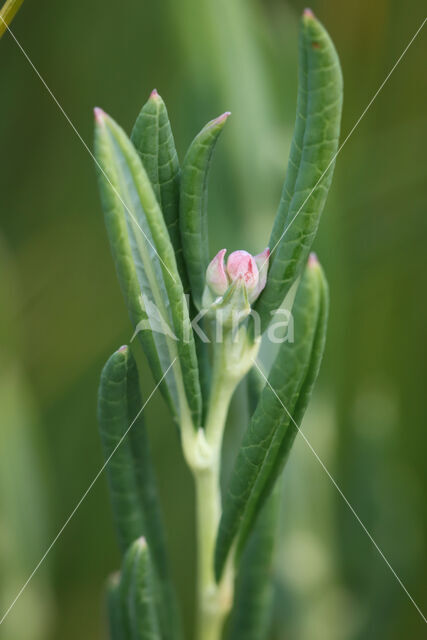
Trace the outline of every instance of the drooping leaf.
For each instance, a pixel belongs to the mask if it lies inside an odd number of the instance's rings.
[[[206,125],[192,142],[185,157],[182,169],[180,207],[180,230],[185,261],[191,289],[191,294],[197,308],[200,309],[205,280],[205,275],[209,260],[207,208],[208,175],[212,155],[214,147],[227,119],[230,114],[226,112]]]
[[[113,253],[119,273],[124,270],[124,287],[128,285],[126,278],[132,269],[129,265],[133,262],[142,299],[142,306],[148,317],[137,325],[137,331],[149,332],[155,345],[162,375],[167,372],[166,385],[179,422],[199,427],[201,412],[201,397],[196,353],[187,304],[177,268],[174,252],[160,208],[146,172],[135,148],[122,129],[106,113],[96,109],[95,149],[101,194],[107,228]],[[132,304],[136,292],[132,288]],[[155,367],[154,373],[158,378],[159,372]],[[131,255],[126,251],[130,245]]]
[[[293,309],[294,333],[294,343],[286,341],[282,343],[248,429],[244,437],[235,464],[225,502],[216,545],[215,564],[217,579],[221,576],[224,565],[232,546],[236,551],[236,558],[239,557],[259,510],[270,493],[287,457],[296,434],[304,413],[319,369],[324,346],[327,319],[328,301],[327,286],[320,266],[315,258],[311,256],[296,296]]]
[[[162,212],[175,253],[179,273],[185,290],[187,290],[187,277],[184,264],[179,226],[180,169],[178,157],[165,103],[157,91],[153,90],[148,100],[142,108],[135,123],[131,135],[131,139],[140,157],[151,183]]]
[[[107,362],[102,372],[99,392],[98,413],[100,432],[107,464],[106,466],[115,523],[121,549],[124,554],[135,539],[145,536],[149,543],[154,566],[156,587],[156,599],[164,639],[172,640],[179,637],[180,628],[176,600],[169,573],[166,549],[166,542],[147,436],[141,409],[143,405],[139,388],[137,369],[136,364],[128,347],[124,346],[114,353]]]
[[[299,45],[299,69],[297,115],[294,134],[282,196],[269,243],[271,253],[267,284],[255,306],[256,311],[260,314],[263,331],[271,321],[271,313],[279,307],[293,283],[304,267],[318,228],[319,223],[332,179],[339,138],[342,104],[342,75],[338,56],[328,33],[310,11],[306,10],[302,18]]]
[[[261,510],[241,557],[235,582],[235,593],[233,606],[230,616],[227,635],[228,640],[266,640],[271,622],[272,605],[273,593],[272,565],[274,546],[280,508],[281,488],[279,482],[270,497],[266,501]],[[265,385],[265,380],[256,367],[250,371],[248,378],[248,396],[250,415],[254,411],[262,390]]]
[[[140,538],[134,541],[124,557],[120,588],[120,592],[123,611],[124,629],[131,640],[161,640],[161,635],[159,621],[155,604],[155,583],[148,545],[144,538]]]

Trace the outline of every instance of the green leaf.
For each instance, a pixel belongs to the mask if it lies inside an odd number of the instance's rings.
[[[174,252],[160,208],[146,172],[134,147],[122,129],[105,113],[97,108],[96,117],[95,150],[101,195],[107,228],[113,253],[119,273],[122,268],[127,276],[132,269],[129,265],[133,261],[142,299],[141,307],[147,314],[145,325],[137,324],[137,331],[150,333],[154,342],[162,374],[168,373],[166,379],[169,394],[178,420],[181,424],[193,422],[195,428],[199,427],[201,412],[201,396],[194,340],[187,304],[177,268]],[[135,304],[135,292],[132,288],[132,304]],[[156,366],[153,372],[158,378],[159,371]]]
[[[185,157],[182,170],[180,208],[180,228],[185,261],[193,299],[197,308],[200,309],[205,282],[205,275],[209,260],[207,208],[208,177],[211,159],[214,147],[227,119],[230,114],[226,112],[206,125],[192,142]]]
[[[120,589],[125,631],[131,640],[161,640],[161,636],[155,603],[155,589],[153,573],[147,541],[143,538],[136,539],[124,557]]]
[[[148,100],[141,110],[136,121],[131,135],[131,139],[140,157],[151,183],[162,212],[175,253],[179,273],[186,291],[187,277],[183,258],[179,225],[180,169],[178,157],[165,103],[156,90],[153,90]]]
[[[107,463],[106,470],[108,478],[114,518],[121,549],[124,554],[135,539],[145,535],[149,543],[155,570],[160,615],[163,637],[169,639],[179,637],[179,619],[176,600],[169,572],[166,549],[166,542],[147,435],[141,409],[143,405],[140,393],[136,363],[128,347],[124,346],[114,353],[107,362],[102,372],[99,392],[98,411],[101,438]]]
[[[243,441],[236,460],[225,502],[216,545],[215,564],[217,579],[221,576],[225,562],[232,546],[238,558],[261,506],[270,493],[287,457],[297,432],[294,422],[299,426],[310,397],[313,385],[318,373],[323,352],[326,330],[328,303],[327,285],[317,260],[313,255],[309,261],[296,296],[293,309],[294,331],[294,342],[282,342],[268,380]]]
[[[107,608],[110,637],[110,640],[130,640],[130,636],[125,633],[125,625],[121,600],[120,585],[120,573],[116,573],[109,577],[107,584]]]
[[[146,435],[141,415],[129,430],[130,426],[141,409],[141,401],[136,409],[130,406],[129,387],[129,375],[136,375],[136,367],[128,347],[121,347],[108,360],[102,372],[98,397],[98,420],[105,458],[108,462],[106,467],[115,524],[122,553],[124,553],[133,541],[145,533],[144,516],[135,474],[135,467],[130,440],[130,433],[135,429],[134,433],[146,442]],[[144,491],[149,487],[142,487]]]
[[[272,252],[266,286],[255,306],[256,311],[260,314],[262,330],[266,329],[271,319],[271,314],[280,306],[292,284],[303,269],[315,237],[332,179],[339,138],[342,104],[342,76],[338,55],[327,32],[310,11],[306,9],[302,19],[299,44],[299,81],[296,123],[287,172],[280,204],[270,239],[269,245]]]
[[[233,608],[230,615],[227,637],[230,640],[262,640],[266,638],[271,624],[272,603],[273,595],[272,564],[280,507],[281,486],[278,482],[272,494],[263,505],[247,544],[242,554],[235,583],[235,592]],[[265,380],[256,367],[250,371],[248,378],[248,398],[250,414],[254,411],[262,390],[265,385]]]

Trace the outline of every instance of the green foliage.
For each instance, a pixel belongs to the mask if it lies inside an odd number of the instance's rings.
[[[233,268],[219,263],[210,272],[212,292],[219,281],[221,296],[203,295],[209,258],[207,212],[208,174],[213,150],[229,112],[207,124],[188,147],[181,174],[166,107],[155,90],[139,114],[130,139],[110,117],[96,108],[95,151],[105,220],[118,276],[134,329],[139,336],[157,384],[161,386],[179,428],[184,458],[194,477],[197,501],[198,567],[197,640],[220,640],[230,608],[231,614],[227,631],[229,640],[260,640],[268,635],[271,594],[271,567],[279,503],[278,479],[287,458],[316,381],[324,348],[328,309],[328,292],[324,274],[314,254],[307,260],[332,177],[334,155],[338,144],[342,85],[338,59],[327,33],[308,10],[302,18],[300,45],[300,74],[297,121],[283,193],[271,238],[272,253],[269,270],[246,252],[235,252]],[[111,356],[102,373],[99,397],[99,423],[107,465],[114,516],[123,558],[121,576],[110,579],[107,597],[112,638],[173,640],[179,637],[178,616],[166,560],[165,544],[144,422],[136,365],[127,347],[122,347]],[[268,281],[256,307],[263,331],[304,268],[293,307],[293,334],[280,345],[266,384],[255,361],[261,343],[249,318],[252,303],[264,285],[257,270],[263,267]],[[251,420],[242,440],[222,506],[219,486],[223,436],[230,399],[247,372]],[[209,350],[191,321],[197,310],[207,314],[205,330],[212,339]]]
[[[98,405],[98,417],[105,458],[114,518],[120,545],[123,555],[137,538],[144,536],[150,545],[155,573],[157,600],[164,637],[172,639],[179,636],[176,604],[168,568],[165,538],[146,431],[141,410],[142,402],[139,388],[136,364],[128,348],[124,346],[114,353],[107,362],[101,375]]]
[[[299,73],[297,115],[287,172],[280,203],[270,238],[271,259],[267,284],[255,307],[261,318],[263,331],[270,321],[272,312],[280,306],[293,283],[304,267],[314,240],[332,179],[339,138],[342,104],[342,75],[338,57],[331,39],[324,28],[309,11],[305,11],[302,19],[299,46]]]
[[[182,284],[178,272],[175,256],[163,216],[146,172],[134,147],[122,129],[107,115],[97,109],[96,117],[95,153],[98,165],[100,187],[106,222],[113,254],[119,271],[133,261],[142,298],[133,301],[134,306],[138,304],[146,311],[148,324],[136,326],[136,330],[151,332],[157,351],[158,360],[163,374],[172,367],[166,381],[176,414],[180,421],[189,419],[188,414],[189,409],[195,426],[199,425],[201,410],[201,396],[194,340]],[[128,236],[130,251],[123,252],[125,243],[123,236]],[[159,375],[156,361],[155,375]]]
[[[180,166],[166,107],[162,99],[155,89],[149,99],[143,107],[132,130],[131,139],[140,157],[152,186],[163,215],[175,253],[179,273],[185,290],[187,291],[185,267],[183,261],[179,222]]]
[[[237,558],[241,551],[261,506],[271,491],[288,455],[310,397],[314,381],[317,376],[324,347],[327,319],[328,300],[326,283],[318,261],[312,258],[307,266],[298,291],[293,308],[294,328],[294,342],[286,340],[282,343],[248,429],[245,435],[237,457],[225,502],[217,542],[215,562],[217,579],[221,577],[225,562],[232,546],[236,546]]]
[[[180,227],[185,260],[191,288],[191,294],[197,308],[200,309],[205,282],[205,275],[209,260],[207,209],[208,176],[213,150],[229,114],[226,113],[206,124],[191,144],[184,159],[182,174],[180,204]]]
[[[160,623],[156,606],[154,574],[146,539],[138,538],[133,542],[124,556],[122,570],[120,578],[115,575],[109,581],[107,592],[107,602],[109,618],[111,640],[161,640],[162,636],[160,628]]]
[[[271,615],[273,594],[272,565],[275,542],[277,532],[281,493],[279,484],[277,484],[271,496],[266,500],[243,552],[237,575],[235,585],[234,605],[228,625],[227,637],[231,640],[262,640],[268,637],[268,632],[271,625]],[[248,398],[250,413],[254,412],[265,383],[264,378],[255,367],[248,376]]]

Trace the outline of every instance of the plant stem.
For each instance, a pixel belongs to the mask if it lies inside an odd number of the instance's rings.
[[[248,350],[245,346],[246,342],[235,343],[230,332],[222,342],[216,344],[210,398],[204,433],[206,445],[210,450],[209,462],[202,468],[194,470],[196,490],[198,559],[198,593],[197,640],[220,640],[225,619],[230,610],[233,599],[234,577],[233,561],[230,561],[219,584],[216,581],[214,571],[214,557],[216,537],[221,515],[220,468],[222,441],[228,410],[232,396],[238,384],[252,364],[253,348]]]
[[[197,520],[198,555],[198,599],[197,640],[220,640],[225,618],[229,611],[232,603],[233,577],[231,573],[217,585],[214,573],[214,555],[216,535],[221,513],[221,509],[219,485],[219,472],[218,465],[214,465],[209,469],[199,472],[196,476]]]

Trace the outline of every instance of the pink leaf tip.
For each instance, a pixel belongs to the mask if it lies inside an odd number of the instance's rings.
[[[155,98],[159,97],[159,96],[158,92],[156,88],[154,88],[151,93],[150,96],[150,98]]]
[[[102,123],[104,119],[105,113],[101,108],[97,107],[94,108],[94,113],[95,119],[98,123]]]
[[[311,252],[308,259],[308,266],[310,267],[314,267],[319,265],[319,262],[317,256],[315,252]]]
[[[309,8],[305,8],[303,12],[303,16],[307,18],[311,18],[313,19],[315,17],[313,11]]]

